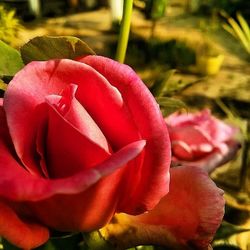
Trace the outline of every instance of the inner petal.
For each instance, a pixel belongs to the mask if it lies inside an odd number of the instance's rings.
[[[47,175],[52,178],[60,178],[70,176],[78,172],[92,167],[100,163],[109,157],[112,150],[101,130],[81,104],[74,97],[77,87],[76,85],[71,84],[62,91],[62,95],[52,95],[46,96],[46,106],[48,111],[47,124],[41,131],[40,135],[38,133],[37,138],[38,142],[37,149],[41,156],[41,168],[44,169],[46,164],[47,173],[43,171],[45,175]],[[41,136],[42,132],[45,136]],[[47,138],[44,140],[40,139],[42,138]]]
[[[109,157],[110,153],[105,150],[99,145],[93,141],[74,127],[59,114],[56,109],[50,106],[49,109],[48,134],[46,144],[46,155],[47,167],[49,174],[50,178],[60,178],[70,176],[82,170],[90,168],[103,161]]]
[[[204,131],[199,128],[200,127],[194,126],[187,126],[189,127],[172,128],[170,127],[169,129],[170,133],[170,137],[171,141],[182,141],[189,145],[193,145],[208,144],[212,143],[211,140],[210,136]]]
[[[45,97],[49,105],[53,106],[58,113],[67,121],[81,133],[85,135],[85,136],[108,152],[112,149],[110,148],[106,138],[102,132],[99,127],[88,113],[84,107],[79,103],[75,96],[78,86],[74,84],[70,84],[62,91],[61,96],[57,95],[50,95]]]
[[[192,160],[194,156],[192,150],[189,145],[182,141],[173,141],[172,144],[173,155],[179,159],[188,160]]]

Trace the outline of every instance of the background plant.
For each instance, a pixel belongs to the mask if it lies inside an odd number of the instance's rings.
[[[222,13],[227,19],[227,23],[223,25],[224,29],[227,31],[239,41],[241,41],[240,42],[247,53],[250,54],[250,29],[249,25],[244,17],[239,13],[236,14],[236,18],[235,19],[229,16],[225,13],[224,12]]]
[[[13,44],[13,42],[19,31],[21,30],[22,26],[20,23],[19,19],[15,17],[15,10],[8,10],[3,6],[0,5],[0,39],[8,44]]]

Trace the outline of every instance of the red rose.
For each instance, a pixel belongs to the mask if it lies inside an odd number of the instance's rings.
[[[1,170],[0,183],[0,235],[19,247],[26,248],[35,247],[49,239],[48,228],[64,231],[89,231],[100,228],[109,221],[116,211],[136,215],[153,208],[168,191],[169,180],[170,146],[167,129],[154,98],[132,69],[109,59],[97,56],[87,56],[79,62],[65,59],[30,63],[17,74],[10,83],[4,97],[3,103],[0,107],[1,126],[0,131],[0,166]]]
[[[237,130],[236,128],[228,125],[212,116],[209,110],[202,110],[204,111],[193,114],[180,114],[176,113],[170,116],[165,119],[168,125],[172,148],[172,154],[173,152],[172,160],[174,164],[179,164],[187,166],[189,165],[202,167],[211,172],[214,168],[223,164],[232,159],[239,148],[240,144],[235,138]]]

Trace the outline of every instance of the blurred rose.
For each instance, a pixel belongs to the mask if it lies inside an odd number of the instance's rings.
[[[209,110],[205,110],[194,114],[187,113],[185,114],[180,114],[176,113],[171,115],[165,119],[169,129],[170,137],[172,148],[172,161],[174,165],[188,165],[202,167],[210,172],[215,168],[226,163],[234,157],[239,147],[239,142],[235,139],[235,135],[238,130],[234,127],[228,125],[212,116]]]
[[[107,58],[95,56],[87,56],[79,62],[65,59],[30,63],[16,75],[10,83],[0,107],[0,148],[1,152],[0,163],[1,172],[0,181],[0,235],[19,247],[32,248],[44,243],[49,237],[49,228],[61,231],[89,231],[100,228],[110,220],[115,212],[123,212],[136,215],[153,208],[168,191],[170,156],[170,144],[166,126],[154,98],[132,69]]]

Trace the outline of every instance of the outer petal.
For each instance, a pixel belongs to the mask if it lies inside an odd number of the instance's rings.
[[[221,222],[224,212],[224,206],[223,191],[217,188],[213,181],[208,176],[206,172],[200,168],[192,167],[177,167],[171,169],[171,178],[170,191],[153,210],[148,213],[134,217],[131,216],[132,220],[143,224],[158,225],[170,231],[179,241],[194,245],[199,249],[208,246]]]
[[[111,174],[125,165],[131,160],[135,158],[143,149],[145,145],[145,141],[140,141],[130,144],[111,156],[105,161],[90,169],[84,170],[70,177],[59,179],[53,179],[51,180],[34,176],[27,171],[17,162],[8,148],[0,142],[0,149],[3,154],[0,159],[0,171],[2,168],[0,183],[0,196],[17,201],[36,201],[48,198],[56,194],[76,194],[84,191],[88,188],[96,183],[104,177]]]
[[[231,126],[228,125],[216,118],[211,114],[210,110],[206,109],[201,112],[201,113],[197,115],[197,119],[199,119],[199,117],[202,117],[198,124],[200,125],[203,130],[208,131],[209,131],[209,133],[215,142],[224,142],[230,140],[234,136],[237,131],[237,130],[235,127]]]
[[[172,162],[175,164],[189,166],[194,166],[199,167],[204,169],[209,173],[213,171],[217,167],[221,166],[234,158],[237,152],[240,147],[239,143],[235,141],[230,141],[226,143],[228,144],[224,144],[225,149],[223,153],[220,150],[216,149],[211,153],[199,160],[189,161],[181,160],[180,158],[172,157]]]
[[[62,60],[53,60],[45,62],[33,62],[24,67],[11,81],[5,94],[4,102],[4,106],[7,116],[8,125],[13,142],[17,153],[28,169],[30,163],[26,163],[26,159],[32,158],[33,154],[29,148],[34,148],[32,144],[35,140],[37,125],[37,120],[34,116],[35,108],[44,101],[45,96],[54,94],[59,95],[63,89],[70,84],[74,84],[78,85],[78,93],[77,97],[97,124],[102,126],[101,128],[108,140],[114,148],[118,149],[134,141],[140,139],[139,133],[128,111],[118,90],[109,84],[106,79],[102,77],[99,73],[89,66],[81,63],[70,60],[64,59]],[[23,156],[27,151],[31,154],[24,158]],[[39,175],[33,168],[31,173]],[[119,132],[115,133],[115,128],[119,128]]]
[[[12,207],[8,201],[1,198],[0,201],[0,236],[5,238],[12,243],[22,248],[30,249],[38,246],[44,243],[48,239],[49,235],[48,229],[43,227],[44,226],[29,223],[21,219]],[[6,154],[9,154],[14,151],[13,146],[10,139],[8,129],[6,125],[6,120],[4,112],[2,106],[2,99],[0,99],[0,124],[1,122],[0,131],[0,150],[1,154],[0,158],[1,174],[1,178],[3,175],[3,179],[0,180],[1,184],[3,187],[2,192],[11,194],[13,190],[10,190],[5,184],[4,176],[7,171],[8,173],[8,166],[9,162],[2,159],[6,157]],[[15,179],[16,173],[12,172],[13,177]],[[22,170],[23,168],[16,163],[18,167]],[[12,161],[15,161],[14,158],[11,158]],[[6,147],[9,147],[9,149],[5,150]],[[2,146],[5,145],[5,147]]]
[[[143,139],[147,140],[147,145],[145,149],[144,162],[143,166],[140,171],[137,172],[137,176],[130,178],[132,169],[126,169],[125,179],[131,179],[131,184],[127,185],[127,189],[123,196],[124,198],[120,200],[120,210],[128,213],[137,214],[149,209],[152,209],[162,196],[168,192],[169,178],[168,174],[170,162],[170,144],[167,129],[158,106],[149,91],[144,84],[130,67],[116,62],[110,59],[98,56],[87,56],[80,60],[94,68],[99,72],[115,87],[119,90],[137,126]],[[126,193],[133,193],[133,195],[130,199],[126,199]]]
[[[29,249],[37,247],[41,245],[47,241],[49,237],[49,230],[43,226],[33,223],[29,223],[19,218],[15,211],[9,206],[4,202],[0,201],[0,235],[5,238],[10,242],[15,245],[23,249]]]

